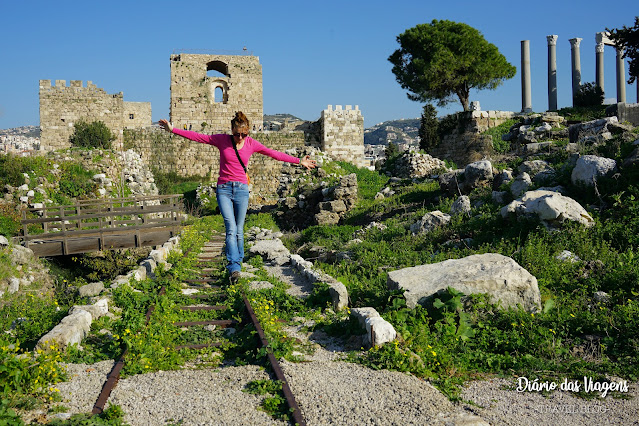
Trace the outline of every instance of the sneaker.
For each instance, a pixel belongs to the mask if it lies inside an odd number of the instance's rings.
[[[230,276],[230,280],[231,284],[234,284],[238,282],[240,278],[240,271],[233,271]]]

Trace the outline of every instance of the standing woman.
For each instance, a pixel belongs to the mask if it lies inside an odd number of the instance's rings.
[[[316,167],[316,161],[311,159],[308,155],[301,159],[266,147],[256,140],[248,136],[249,130],[249,120],[240,110],[231,121],[232,135],[223,134],[207,135],[185,130],[174,128],[171,123],[163,119],[159,121],[160,126],[170,132],[197,142],[213,145],[218,148],[220,153],[219,176],[217,181],[216,196],[219,208],[223,217],[226,231],[226,254],[231,282],[235,282],[239,279],[244,253],[244,244],[243,229],[249,201],[248,176],[246,169],[250,156],[255,152],[272,157],[277,160],[303,165],[307,170]]]

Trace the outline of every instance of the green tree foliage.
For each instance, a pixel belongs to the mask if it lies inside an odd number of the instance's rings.
[[[392,142],[389,142],[385,150],[385,155],[387,160],[389,160],[399,155],[399,148],[397,144]]]
[[[495,89],[505,80],[515,76],[516,70],[498,50],[496,46],[486,41],[479,31],[465,24],[444,20],[434,20],[429,24],[420,24],[407,30],[396,38],[401,46],[388,59],[393,65],[392,70],[401,86],[409,91],[408,96],[411,100],[425,102],[436,100],[439,107],[451,102],[456,95],[463,107],[464,111],[468,110],[470,89]]]
[[[592,107],[602,105],[604,100],[604,93],[602,89],[594,83],[586,83],[581,85],[579,89],[575,95],[574,104],[577,107]]]
[[[423,108],[420,123],[420,127],[418,133],[420,140],[420,149],[426,151],[438,145],[439,141],[438,131],[439,123],[437,116],[437,112],[435,108],[432,104],[426,104]]]
[[[106,125],[101,121],[96,121],[89,123],[80,120],[75,126],[74,132],[70,138],[70,143],[75,146],[88,148],[111,149],[112,145],[111,143],[115,138],[115,137]]]
[[[624,57],[629,58],[629,71],[630,77],[627,83],[632,84],[639,75],[639,16],[636,16],[634,26],[630,27],[623,26],[621,29],[606,29],[610,32],[609,37],[619,46],[624,48]]]

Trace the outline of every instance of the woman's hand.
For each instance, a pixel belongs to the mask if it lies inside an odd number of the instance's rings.
[[[315,168],[317,165],[316,161],[311,159],[310,160],[310,155],[306,155],[304,158],[300,159],[300,164],[309,170]]]
[[[173,126],[171,123],[164,119],[160,119],[158,123],[163,129],[169,132],[172,132],[173,128]]]

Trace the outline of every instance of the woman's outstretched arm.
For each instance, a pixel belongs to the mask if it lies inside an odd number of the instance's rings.
[[[182,130],[174,127],[171,123],[164,119],[157,121],[161,127],[168,132],[176,134],[185,138],[191,140],[202,143],[209,144],[217,146],[214,139],[212,135],[201,134],[193,131]]]

